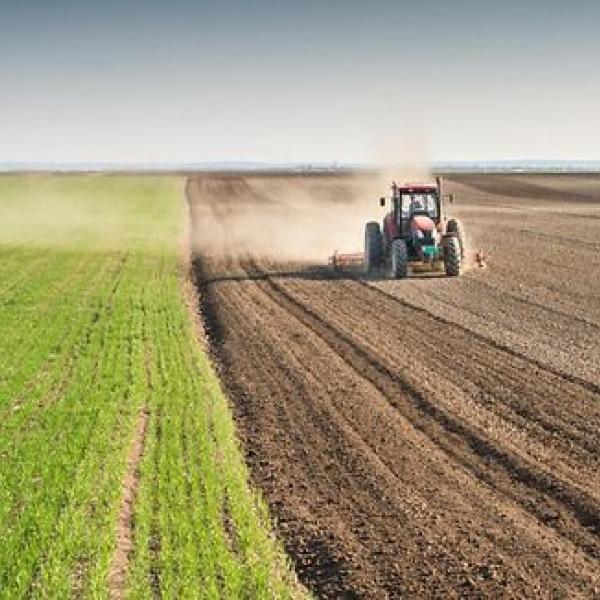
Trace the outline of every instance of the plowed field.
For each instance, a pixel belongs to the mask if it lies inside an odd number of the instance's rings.
[[[217,225],[224,229],[241,213],[256,215],[248,225],[260,231],[262,219],[282,208],[281,190],[300,190],[333,209],[327,227],[336,230],[335,214],[361,213],[355,178],[332,176],[203,176],[188,180],[187,190],[198,249],[195,261],[201,304],[216,361],[231,399],[254,481],[263,492],[301,580],[320,597],[477,596],[595,597],[600,589],[600,178],[567,176],[455,176],[446,182],[459,198],[449,211],[463,220],[472,248],[483,248],[489,261],[487,270],[472,269],[459,279],[422,275],[399,281],[362,278],[356,273],[333,274],[316,260],[277,260],[271,253],[244,248],[242,252],[211,253],[205,235]],[[374,218],[378,218],[376,196],[371,200]]]

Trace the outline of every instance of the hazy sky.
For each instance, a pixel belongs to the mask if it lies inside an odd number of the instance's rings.
[[[600,2],[571,0],[437,1],[257,1],[53,0],[0,0],[0,161],[208,161],[212,160],[325,161],[373,161],[381,159],[452,160],[529,158],[552,159],[600,159]]]

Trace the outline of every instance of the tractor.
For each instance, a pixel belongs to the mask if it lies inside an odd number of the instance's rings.
[[[364,264],[367,274],[373,274],[386,268],[391,278],[398,279],[408,277],[409,265],[443,270],[447,276],[460,276],[466,251],[464,236],[459,221],[452,219],[446,220],[443,208],[444,200],[454,202],[454,195],[443,196],[441,178],[438,177],[435,183],[407,183],[400,185],[392,182],[391,210],[384,216],[382,228],[378,222],[367,222],[365,229],[365,241]],[[382,207],[386,206],[387,199],[383,196],[379,201]]]

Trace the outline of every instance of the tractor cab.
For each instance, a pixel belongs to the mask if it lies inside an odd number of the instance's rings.
[[[422,215],[427,216],[434,220],[439,218],[439,213],[437,204],[437,196],[435,192],[427,191],[423,193],[419,192],[405,192],[400,195],[399,206],[398,211],[402,219],[408,219],[414,215]]]
[[[408,235],[411,228],[411,221],[424,224],[430,221],[436,226],[440,223],[441,211],[439,192],[438,187],[434,184],[406,184],[400,187],[394,182],[392,185],[392,198],[393,206],[392,217],[401,235]],[[418,220],[417,217],[423,217]]]
[[[408,183],[401,185],[392,182],[391,211],[386,215],[383,225],[384,244],[390,243],[395,239],[400,237],[406,240],[410,254],[414,257],[422,255],[421,248],[425,245],[434,246],[437,228],[441,221],[441,199],[440,188],[439,184],[419,183]],[[385,205],[385,199],[381,198],[381,204]]]

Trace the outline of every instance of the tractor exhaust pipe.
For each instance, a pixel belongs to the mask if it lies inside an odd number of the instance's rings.
[[[445,210],[445,204],[443,195],[442,184],[442,178],[439,176],[436,177],[436,182],[438,190],[438,216],[445,222],[447,216]],[[442,212],[442,208],[444,208],[443,215]]]

